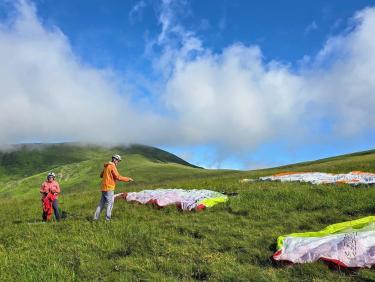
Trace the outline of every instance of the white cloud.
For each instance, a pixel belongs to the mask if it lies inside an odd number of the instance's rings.
[[[76,140],[90,142],[123,142],[146,141],[149,139],[141,132],[147,132],[153,136],[152,140],[158,142],[158,125],[166,122],[161,118],[149,113],[142,112],[139,108],[133,109],[126,94],[119,95],[119,80],[109,71],[95,69],[84,65],[74,54],[70,47],[68,40],[57,27],[47,28],[42,25],[36,15],[35,7],[24,1],[19,1],[16,7],[17,14],[13,20],[0,25],[0,76],[2,81],[0,87],[0,143],[13,143],[22,141],[37,140],[43,142],[61,140]]]
[[[286,132],[296,121],[296,117],[300,116],[298,103],[303,102],[297,94],[301,92],[303,86],[300,78],[289,73],[287,67],[271,63],[267,65],[263,64],[259,47],[248,47],[238,44],[225,49],[221,55],[206,54],[191,62],[180,62],[167,85],[166,100],[170,108],[178,113],[179,121],[184,131],[184,138],[185,142],[219,144],[224,146],[248,148],[256,146],[268,139],[276,137],[284,128]]]
[[[306,34],[307,34],[313,31],[318,29],[318,26],[316,22],[314,21],[312,22],[306,27],[304,31],[305,33]]]
[[[144,0],[140,0],[133,6],[128,15],[130,22],[133,23],[137,20],[141,20],[142,16],[142,12],[143,10],[147,5],[145,1]]]
[[[368,8],[356,14],[353,23],[344,34],[329,39],[317,56],[309,60],[300,69],[296,70],[287,65],[275,61],[265,62],[259,46],[245,46],[240,43],[233,44],[217,54],[204,47],[202,42],[192,31],[186,31],[177,23],[173,25],[174,19],[169,12],[162,15],[163,30],[162,35],[163,40],[158,43],[165,47],[162,59],[158,61],[162,69],[168,69],[169,76],[166,83],[166,90],[164,98],[170,110],[175,114],[182,130],[183,142],[190,144],[213,144],[236,150],[255,148],[266,142],[271,142],[281,138],[290,141],[308,138],[310,143],[326,137],[328,123],[332,128],[328,134],[332,138],[350,137],[375,130],[375,115],[373,110],[375,106],[375,81],[372,77],[375,66],[375,39],[371,35],[375,27],[375,8]],[[181,46],[171,49],[171,41],[176,40],[176,26]]]
[[[375,79],[375,40],[372,33],[375,28],[375,8],[368,8],[356,14],[352,26],[343,34],[329,39],[316,57],[310,55],[298,69],[276,61],[264,61],[260,46],[235,43],[216,53],[204,46],[204,42],[193,32],[183,27],[176,16],[173,1],[164,0],[161,6],[159,20],[161,32],[149,45],[153,55],[155,69],[161,78],[156,83],[160,90],[159,96],[153,98],[155,104],[143,106],[129,102],[131,93],[125,92],[121,80],[118,75],[108,70],[99,70],[84,64],[75,56],[68,39],[57,27],[46,28],[36,16],[35,8],[26,1],[20,1],[14,21],[0,24],[0,100],[0,143],[14,143],[22,141],[37,140],[41,142],[70,140],[92,142],[133,142],[182,146],[215,145],[228,155],[256,148],[262,144],[281,139],[288,142],[306,138],[305,142],[314,142],[328,135],[338,138],[345,136],[354,136],[375,130]],[[330,125],[328,133],[319,129],[327,120]],[[161,108],[166,111],[160,115]],[[226,158],[220,153],[220,159]]]
[[[375,114],[373,109],[375,108],[375,82],[373,78],[375,71],[375,40],[372,35],[375,27],[375,8],[367,8],[355,14],[354,20],[347,33],[330,39],[316,57],[315,64],[306,79],[312,94],[317,101],[323,101],[331,108],[321,114],[323,114],[336,121],[334,126],[335,134],[351,136],[375,129]]]

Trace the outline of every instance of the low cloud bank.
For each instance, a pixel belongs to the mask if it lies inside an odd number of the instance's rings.
[[[75,141],[95,143],[142,143],[152,145],[183,146],[210,145],[230,154],[256,149],[263,144],[280,140],[287,143],[332,141],[375,132],[375,81],[373,77],[375,70],[375,8],[367,8],[355,14],[347,31],[338,36],[328,39],[320,52],[314,57],[305,57],[298,69],[287,64],[276,61],[265,61],[259,46],[246,46],[239,42],[225,48],[218,54],[204,47],[204,43],[194,32],[187,30],[179,24],[176,14],[177,7],[173,1],[163,1],[159,8],[159,23],[162,31],[148,46],[150,59],[160,76],[158,83],[163,91],[157,94],[155,109],[132,103],[127,89],[117,74],[109,70],[100,70],[87,65],[75,56],[68,39],[57,27],[46,27],[38,17],[35,6],[27,1],[18,1],[15,7],[16,14],[0,23],[0,100],[0,143]]]
[[[122,84],[118,77],[109,70],[99,70],[86,65],[75,56],[67,38],[57,27],[49,28],[43,26],[41,20],[37,17],[35,7],[26,1],[19,1],[16,7],[17,14],[8,21],[0,25],[0,76],[2,81],[0,87],[0,143],[13,143],[33,141],[44,142],[49,142],[70,140],[95,143],[102,142],[110,143],[139,142],[146,142],[150,136],[154,136],[151,141],[158,141],[158,134],[162,133],[166,139],[169,133],[162,128],[168,128],[168,121],[141,108],[134,108],[130,101],[130,95],[124,93]]]

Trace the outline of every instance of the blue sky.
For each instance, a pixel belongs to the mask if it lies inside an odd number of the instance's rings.
[[[266,59],[275,59],[288,62],[295,63],[306,55],[313,55],[317,53],[329,36],[342,32],[347,26],[347,21],[353,16],[356,11],[375,4],[375,1],[361,0],[352,1],[348,0],[339,1],[273,1],[196,1],[181,1],[181,5],[176,5],[176,12],[182,25],[195,32],[203,39],[205,46],[219,51],[235,42],[241,42],[245,44],[259,44]],[[146,37],[152,38],[160,33],[160,26],[158,22],[157,1],[103,1],[99,0],[57,1],[44,0],[35,2],[40,16],[48,25],[55,25],[67,35],[76,53],[86,61],[100,67],[110,67],[121,70],[126,69],[135,64],[148,64],[142,58],[146,42]],[[145,3],[140,5],[139,12],[130,12],[139,3]]]
[[[361,0],[351,1],[347,0],[339,1],[255,1],[196,1],[189,1],[176,7],[181,23],[189,29],[194,31],[204,40],[204,44],[214,50],[219,51],[234,42],[241,42],[245,44],[257,44],[261,45],[265,58],[291,62],[299,61],[304,55],[314,55],[320,50],[326,39],[330,36],[341,32],[346,28],[348,20],[353,16],[356,11],[375,4],[375,1]],[[68,37],[77,54],[89,63],[102,67],[110,66],[121,70],[138,63],[142,58],[147,37],[157,36],[160,32],[160,26],[158,22],[157,1],[103,1],[99,0],[59,1],[35,1],[40,17],[49,25],[57,25]],[[129,13],[138,3],[144,3],[138,12]]]
[[[243,169],[274,166],[374,148],[375,118],[372,110],[375,106],[374,85],[370,74],[374,67],[375,50],[367,47],[375,43],[369,34],[374,25],[375,1],[356,0],[316,1],[197,1],[168,0],[160,1],[117,1],[83,0],[77,1],[27,0],[21,1],[3,1],[0,5],[1,32],[0,37],[0,55],[11,67],[4,70],[10,82],[1,89],[3,97],[13,103],[24,116],[17,115],[4,109],[2,119],[14,125],[2,129],[1,143],[78,141],[96,143],[141,143],[162,147],[200,166]],[[43,114],[44,110],[57,126],[49,127]]]

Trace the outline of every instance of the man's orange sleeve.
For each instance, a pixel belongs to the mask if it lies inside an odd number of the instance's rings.
[[[116,167],[114,167],[112,171],[112,174],[114,178],[115,179],[119,181],[128,182],[129,180],[129,178],[122,176],[119,174]]]

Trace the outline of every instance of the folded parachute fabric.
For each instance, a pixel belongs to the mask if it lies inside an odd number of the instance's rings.
[[[345,183],[353,185],[362,184],[375,184],[375,173],[371,173],[358,171],[353,171],[346,174],[336,174],[316,172],[287,172],[275,174],[271,176],[261,177],[260,176],[260,180],[267,181],[273,181],[290,182],[294,181],[303,182],[308,182],[314,184],[340,183]]]
[[[339,266],[349,268],[372,267],[375,263],[375,216],[371,216],[360,219],[331,225],[322,230],[317,232],[295,233],[279,237],[277,240],[277,250],[272,258],[277,261],[286,261],[294,263],[308,263],[320,260],[332,262]]]
[[[115,195],[115,199],[119,197],[124,199],[129,202],[138,202],[142,204],[154,204],[160,207],[171,205],[175,205],[183,210],[188,210],[188,211],[205,209],[207,207],[211,207],[219,203],[227,201],[228,197],[221,193],[215,191],[207,190],[193,190],[171,189],[157,189],[155,190],[147,190],[136,192],[122,193]]]

